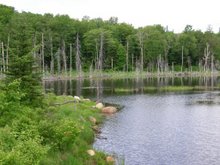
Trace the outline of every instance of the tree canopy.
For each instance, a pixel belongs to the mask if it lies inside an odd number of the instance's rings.
[[[190,25],[186,25],[185,29],[181,33],[177,34],[160,25],[154,25],[138,28],[134,28],[131,24],[119,23],[117,17],[111,17],[108,21],[101,18],[91,19],[87,16],[80,20],[70,18],[68,15],[59,15],[45,14],[43,15],[26,12],[19,13],[12,7],[0,5],[0,40],[3,46],[1,46],[1,71],[6,63],[6,50],[10,60],[14,56],[21,56],[35,50],[34,54],[37,57],[43,72],[57,72],[70,70],[70,68],[76,69],[75,58],[71,57],[76,55],[76,38],[77,34],[80,44],[80,57],[82,64],[82,70],[88,70],[92,65],[94,69],[98,63],[98,58],[101,52],[103,57],[102,62],[102,69],[107,70],[111,69],[116,70],[124,70],[126,64],[129,72],[141,64],[143,70],[155,70],[159,64],[165,66],[169,69],[172,64],[177,65],[182,65],[187,69],[190,65],[198,66],[208,62],[209,67],[212,55],[215,61],[214,65],[218,68],[218,61],[220,58],[220,33],[214,33],[210,27],[204,32],[195,29]],[[205,63],[204,59],[204,53],[208,43],[210,55]],[[35,49],[41,44],[41,49],[37,50]],[[102,50],[100,49],[101,43],[102,38]],[[70,52],[70,46],[74,49]],[[181,58],[183,55],[183,61]]]

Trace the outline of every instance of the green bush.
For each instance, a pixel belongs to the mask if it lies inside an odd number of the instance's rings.
[[[5,127],[0,129],[0,145],[1,143],[0,152],[0,164],[5,164],[5,165],[9,164],[20,165],[27,164],[25,165],[39,164],[39,163],[45,156],[46,155],[49,148],[48,146],[44,146],[41,144],[42,140],[36,130],[33,131],[33,129],[29,131],[26,129],[27,127],[23,129],[19,132],[17,128],[11,128],[7,126]],[[34,133],[34,135],[30,134]]]
[[[40,133],[44,140],[43,141],[44,144],[49,144],[56,150],[64,150],[70,147],[74,142],[76,138],[80,133],[82,129],[82,127],[77,123],[70,119],[63,119],[59,121],[41,121],[39,125],[39,129]]]
[[[69,119],[62,119],[57,127],[55,127],[55,141],[60,150],[67,148],[69,144],[70,145],[73,144],[77,136],[81,131],[81,129],[79,125],[75,122]]]

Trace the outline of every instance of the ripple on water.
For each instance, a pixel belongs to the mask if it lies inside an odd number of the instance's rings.
[[[123,155],[126,165],[144,165],[148,164],[152,165],[180,165],[196,165],[200,164],[207,165],[220,164],[220,105],[209,105],[189,104],[194,99],[204,97],[204,94],[164,94],[162,95],[138,95],[114,97],[109,97],[104,100],[106,102],[111,102],[125,105],[124,109],[115,115],[109,117],[103,125],[101,136],[107,138],[107,140],[101,139],[96,139],[94,146],[97,149],[102,150],[108,153],[114,153],[118,155]]]

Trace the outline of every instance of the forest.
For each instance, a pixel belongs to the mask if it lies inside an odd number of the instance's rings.
[[[92,145],[100,130],[99,126],[103,121],[105,117],[96,105],[100,104],[98,97],[103,90],[101,81],[97,81],[97,98],[96,102],[82,96],[67,96],[65,92],[61,97],[44,91],[42,78],[57,75],[68,75],[95,72],[93,73],[110,72],[116,72],[121,79],[121,72],[126,73],[127,78],[133,72],[151,73],[186,72],[199,72],[212,73],[220,68],[220,33],[214,33],[210,25],[205,32],[193,29],[192,25],[187,25],[181,33],[175,33],[168,28],[160,25],[155,25],[136,28],[126,23],[119,23],[117,17],[112,17],[107,20],[100,18],[90,19],[87,15],[80,20],[71,18],[67,15],[37,14],[26,12],[17,12],[14,8],[0,4],[0,164],[6,165],[41,164],[45,165],[58,164],[75,164],[80,165],[103,164],[115,164],[107,159],[115,155],[108,155],[100,151],[94,151]],[[182,76],[181,78],[181,86],[165,87],[160,90],[195,90],[202,87],[197,86],[193,87],[182,86]],[[137,87],[133,88],[129,89],[114,88],[115,92],[138,92]],[[158,88],[147,86],[141,90],[154,91]],[[135,83],[141,84],[139,79],[135,79]],[[81,78],[77,86],[81,86]]]
[[[1,73],[7,72],[10,61],[16,57],[21,57],[31,53],[36,60],[36,65],[40,66],[41,73],[60,74],[75,71],[79,72],[84,71],[104,70],[105,71],[133,71],[137,70],[151,72],[160,71],[158,72],[177,71],[213,71],[218,70],[220,57],[220,33],[213,33],[211,26],[208,26],[206,31],[196,30],[190,25],[186,25],[182,32],[177,34],[165,27],[158,25],[154,25],[136,28],[129,24],[125,23],[118,23],[118,17],[112,17],[107,20],[100,18],[90,19],[87,15],[80,20],[71,18],[67,15],[58,15],[46,14],[42,15],[25,12],[18,13],[13,7],[9,7],[4,5],[0,5],[0,69]]]

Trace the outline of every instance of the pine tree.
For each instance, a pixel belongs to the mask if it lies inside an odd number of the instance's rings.
[[[35,106],[42,105],[42,92],[40,84],[41,84],[41,75],[40,70],[38,66],[37,59],[37,54],[36,53],[36,57],[32,55],[37,52],[40,52],[41,47],[41,43],[37,44],[37,40],[36,39],[36,44],[33,49],[33,39],[35,32],[34,32],[26,21],[26,17],[23,15],[17,15],[13,20],[13,24],[16,24],[16,26],[12,26],[15,28],[12,34],[11,33],[10,44],[11,42],[9,58],[11,59],[8,62],[8,70],[6,73],[6,85],[7,85],[16,80],[20,80],[20,85],[19,87],[25,95],[22,98],[21,102],[24,104],[29,104],[27,105]]]
[[[20,84],[20,88],[25,95],[24,96],[21,101],[22,103],[33,106],[38,106],[42,105],[42,100],[43,98],[41,86],[41,74],[39,69],[31,52],[27,54],[20,57],[16,56],[13,56],[10,61],[6,79],[6,84],[9,84],[15,80],[19,80],[21,82]]]

